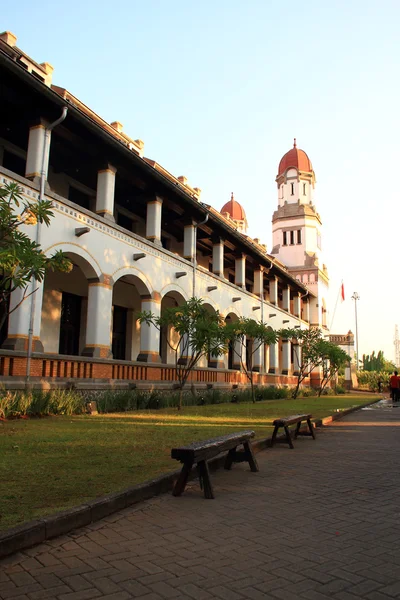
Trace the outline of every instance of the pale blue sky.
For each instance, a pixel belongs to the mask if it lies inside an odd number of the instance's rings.
[[[187,175],[190,184],[202,188],[202,200],[220,210],[233,191],[246,210],[252,236],[261,238],[271,250],[271,218],[277,202],[275,178],[280,157],[292,146],[294,136],[311,158],[317,177],[316,204],[323,221],[323,245],[331,280],[331,312],[343,277],[347,301],[338,307],[332,329],[339,334],[355,329],[353,291],[359,292],[359,336],[360,354],[383,349],[387,358],[394,358],[393,336],[395,322],[400,325],[398,255],[400,232],[399,204],[400,76],[400,4],[399,0],[274,1],[262,0],[204,0],[200,2],[173,0],[115,0],[111,2],[88,0],[61,3],[21,0],[2,8],[2,30],[10,30],[18,36],[17,45],[39,62],[48,61],[55,67],[53,82],[69,90],[108,121],[121,120],[128,135],[145,141],[145,156],[155,159],[175,175]]]

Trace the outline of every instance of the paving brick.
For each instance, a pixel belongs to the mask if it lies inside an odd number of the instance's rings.
[[[196,481],[191,482],[187,493],[177,500],[168,494],[143,502],[76,531],[0,561],[0,598],[72,600],[145,598],[149,600],[184,599],[290,600],[294,598],[313,600],[366,598],[370,600],[385,600],[400,596],[400,526],[398,522],[398,490],[400,486],[400,472],[391,467],[398,462],[397,440],[400,411],[382,408],[353,414],[318,433],[317,440],[300,440],[293,452],[279,447],[258,454],[260,472],[253,475],[243,463],[230,472],[220,471],[212,474],[216,492],[216,501],[204,501]]]
[[[101,594],[98,589],[91,589],[71,592],[66,594],[62,594],[58,596],[59,600],[90,600],[94,598],[99,598]]]

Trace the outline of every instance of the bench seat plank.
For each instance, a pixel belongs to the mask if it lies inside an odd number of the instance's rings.
[[[206,440],[195,442],[186,446],[171,449],[171,457],[183,463],[183,467],[173,490],[173,495],[178,496],[182,494],[185,488],[191,469],[196,463],[201,487],[203,489],[205,498],[214,499],[214,494],[210,478],[207,460],[212,458],[225,451],[228,451],[225,461],[224,468],[229,470],[233,463],[248,461],[251,471],[256,472],[259,470],[257,462],[250,441],[255,435],[254,431],[250,430],[229,434]],[[243,445],[243,450],[238,451],[237,447]]]
[[[300,435],[305,435],[312,436],[315,440],[315,435],[313,426],[311,422],[312,414],[300,414],[296,415],[291,415],[287,417],[273,420],[274,429],[271,442],[271,448],[276,441],[287,442],[290,448],[294,449],[289,429],[289,425],[296,424],[296,429],[294,435],[295,440]],[[280,427],[283,427],[285,432],[285,438],[277,441],[277,434]],[[303,421],[307,422],[308,432],[301,431],[300,428]]]
[[[278,425],[279,426],[289,425],[303,421],[309,419],[311,419],[312,415],[310,414],[298,414],[296,415],[292,415],[278,419],[274,420],[273,423],[274,426]]]
[[[207,440],[195,442],[189,445],[171,449],[171,458],[184,462],[190,460],[194,463],[212,458],[222,452],[229,450],[234,447],[242,444],[248,441],[255,436],[254,431],[249,430],[244,432],[228,434]]]

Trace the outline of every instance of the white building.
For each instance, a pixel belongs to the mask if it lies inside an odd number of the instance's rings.
[[[160,315],[165,307],[182,303],[193,295],[194,237],[197,228],[195,295],[202,297],[210,310],[218,310],[227,320],[245,316],[264,320],[273,328],[316,325],[326,326],[327,273],[320,257],[321,220],[311,201],[315,178],[306,154],[295,148],[282,158],[277,179],[279,193],[278,208],[273,217],[273,250],[269,255],[265,246],[247,236],[247,220],[243,208],[232,197],[220,212],[200,202],[200,188],[190,186],[185,177],[175,177],[153,160],[144,157],[144,142],[129,138],[118,121],[108,124],[65,89],[51,85],[52,68],[46,63],[38,64],[16,47],[16,37],[7,32],[0,35],[0,184],[17,181],[25,198],[35,201],[39,196],[41,180],[44,184],[44,197],[52,201],[54,217],[49,228],[28,228],[30,235],[38,238],[46,255],[62,249],[74,263],[70,274],[49,272],[35,294],[11,314],[6,328],[1,332],[0,383],[21,387],[28,373],[34,384],[85,387],[134,384],[146,386],[170,387],[175,379],[173,358],[166,342],[167,333],[137,323],[136,314],[144,309]],[[263,348],[252,363],[259,384],[294,383],[294,350],[290,341]],[[247,383],[232,352],[222,359],[204,361],[193,374],[194,384],[228,386]],[[33,311],[33,354],[28,361],[28,334]],[[19,304],[21,294],[13,292],[11,306]],[[208,222],[198,226],[208,214]]]

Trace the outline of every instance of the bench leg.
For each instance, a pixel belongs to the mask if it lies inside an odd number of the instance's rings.
[[[210,478],[208,466],[206,461],[200,461],[197,465],[198,470],[199,474],[200,482],[204,490],[204,497],[207,499],[214,499],[214,495],[212,486]]]
[[[296,426],[295,435],[294,433],[294,438],[297,439],[297,437],[298,437],[301,425],[301,422],[298,422]]]
[[[277,434],[279,427],[277,426],[275,426],[272,437],[271,442],[271,446],[272,448],[274,444],[276,439]]]
[[[233,461],[234,462],[235,462],[236,452],[236,447],[231,449],[230,449],[226,457],[224,465],[224,469],[229,470],[231,469]]]
[[[258,464],[254,454],[252,446],[250,442],[245,442],[243,445],[246,458],[252,472],[258,472],[259,470]]]
[[[177,480],[173,489],[173,496],[179,496],[184,492],[190,471],[191,471],[193,464],[194,463],[185,463],[182,468],[181,472]]]
[[[313,438],[314,440],[315,438],[314,428],[313,427],[310,419],[307,419],[307,422],[310,433]]]
[[[291,449],[295,449],[294,448],[290,435],[290,432],[288,426],[284,426],[285,431],[286,435],[286,439]]]

